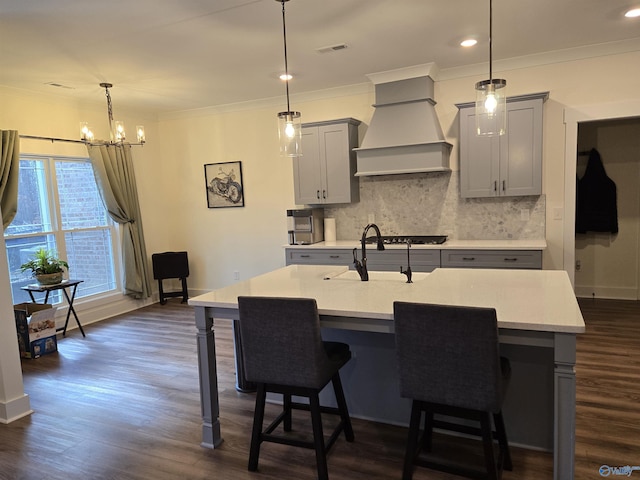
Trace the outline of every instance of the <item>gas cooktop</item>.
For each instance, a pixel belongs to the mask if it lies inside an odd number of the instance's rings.
[[[412,244],[431,244],[435,245],[444,243],[448,239],[446,235],[413,236],[406,235],[399,235],[395,236],[382,236],[383,244],[404,244],[408,241]],[[377,239],[374,235],[366,238],[366,244],[376,243]]]

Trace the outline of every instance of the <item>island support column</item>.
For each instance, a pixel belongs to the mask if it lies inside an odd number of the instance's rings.
[[[213,318],[206,307],[194,306],[197,334],[197,342],[201,405],[202,415],[202,441],[201,446],[207,448],[217,448],[223,441],[220,430],[218,390],[216,363],[215,340],[213,326]]]
[[[576,409],[576,377],[575,373],[576,353],[576,334],[555,333],[555,339],[554,358],[555,362],[554,381],[554,401],[555,405],[554,432],[554,480],[574,480]]]

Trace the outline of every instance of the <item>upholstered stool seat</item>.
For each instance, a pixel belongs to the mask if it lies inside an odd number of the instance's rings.
[[[307,448],[315,450],[318,478],[322,480],[329,479],[325,455],[343,431],[348,442],[355,440],[339,374],[340,368],[352,358],[349,346],[341,342],[322,342],[317,305],[313,298],[242,297],[238,298],[240,332],[246,379],[257,386],[256,400],[248,468],[251,472],[257,470],[260,449],[262,442],[273,442]],[[285,433],[292,430],[292,409],[310,410],[313,435],[313,441],[301,440]],[[263,431],[266,395],[267,391],[283,394],[283,410]],[[324,437],[321,413],[337,414],[341,419],[326,442]],[[331,381],[336,398],[337,408],[320,406],[319,393]],[[309,405],[292,401],[292,395],[309,398]],[[273,433],[282,422],[284,434],[278,435]]]
[[[415,464],[472,478],[499,479],[503,468],[511,471],[512,463],[501,410],[510,375],[510,362],[499,354],[498,329],[495,309],[394,302],[394,320],[401,395],[412,400],[412,409],[403,472],[403,480],[411,480]],[[434,428],[482,437],[484,457],[484,469],[473,468],[463,462],[438,459],[430,455],[432,444],[432,432]],[[421,417],[424,411],[424,430],[422,440],[419,440]],[[494,436],[498,442],[498,456],[495,455]]]

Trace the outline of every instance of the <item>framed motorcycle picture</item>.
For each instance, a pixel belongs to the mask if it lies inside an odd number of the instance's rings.
[[[205,173],[206,191],[208,208],[244,207],[244,191],[242,179],[242,169],[240,160],[233,162],[213,163],[204,165]]]

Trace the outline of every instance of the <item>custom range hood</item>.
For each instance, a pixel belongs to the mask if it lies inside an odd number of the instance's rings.
[[[432,77],[437,69],[434,63],[366,75],[375,84],[375,110],[367,131],[360,147],[355,149],[357,157],[357,176],[365,176],[446,171],[450,171],[449,158],[452,145],[446,141],[434,108],[436,103],[433,99],[434,83]]]

